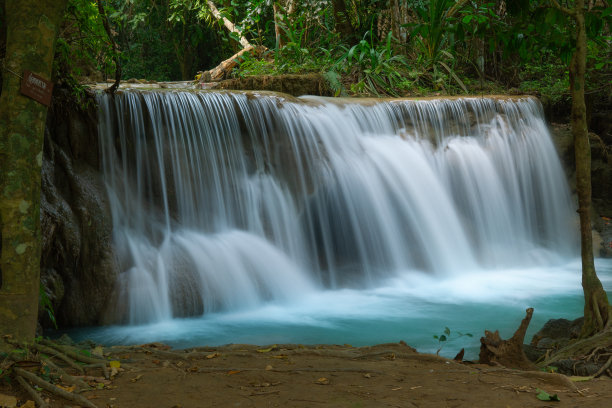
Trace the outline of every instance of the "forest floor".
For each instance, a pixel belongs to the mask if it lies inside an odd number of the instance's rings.
[[[212,407],[448,407],[490,408],[561,407],[599,408],[608,407],[612,398],[612,379],[605,377],[576,383],[561,375],[536,371],[530,372],[506,369],[501,367],[462,363],[431,355],[420,354],[403,343],[384,344],[369,347],[283,345],[263,347],[248,345],[235,345],[185,350],[171,350],[166,346],[155,343],[141,346],[104,348],[105,357],[120,362],[120,367],[110,381],[103,379],[101,371],[93,369],[88,379],[95,388],[82,394],[99,408],[137,408],[152,407],[175,408]],[[0,386],[0,395],[14,395],[23,404],[29,397],[15,385],[4,382]],[[77,404],[50,397],[50,407],[76,407]],[[558,397],[560,401],[541,401],[537,396],[541,390]]]

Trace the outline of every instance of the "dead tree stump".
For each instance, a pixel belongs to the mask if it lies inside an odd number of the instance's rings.
[[[493,333],[485,329],[485,336],[480,339],[481,345],[479,357],[479,363],[484,364],[490,364],[497,363],[509,368],[514,368],[526,370],[536,369],[536,367],[532,362],[528,360],[523,350],[523,345],[526,332],[533,314],[533,308],[526,309],[526,316],[522,321],[519,327],[511,338],[507,340],[502,340],[497,330]]]

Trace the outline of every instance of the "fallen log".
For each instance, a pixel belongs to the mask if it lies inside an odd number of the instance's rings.
[[[485,329],[485,336],[480,339],[481,345],[479,357],[479,363],[484,364],[499,364],[509,368],[515,368],[525,370],[533,370],[538,368],[532,362],[528,360],[523,350],[523,345],[526,332],[533,314],[533,308],[526,309],[526,316],[522,321],[519,327],[511,338],[507,340],[502,340],[497,330],[493,333]]]
[[[241,58],[247,54],[250,54],[255,57],[260,57],[268,48],[261,46],[257,46],[255,47],[250,45],[229,58],[221,62],[218,66],[207,71],[199,72],[197,77],[200,83],[213,82],[217,82],[227,78],[233,69],[238,65]]]

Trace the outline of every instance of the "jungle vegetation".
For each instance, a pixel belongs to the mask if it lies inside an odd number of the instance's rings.
[[[253,46],[262,52],[241,54],[234,68],[223,75],[228,78],[289,73],[322,73],[336,95],[367,95],[394,96],[436,94],[532,93],[562,104],[572,100],[571,118],[575,141],[583,248],[583,284],[586,300],[584,337],[610,329],[612,314],[594,269],[590,239],[590,170],[586,101],[609,103],[612,72],[610,27],[612,10],[607,0],[276,0],[67,0],[51,2],[0,0],[0,58],[2,62],[2,92],[0,100],[0,228],[1,321],[10,323],[0,325],[1,334],[11,331],[20,339],[34,338],[31,304],[38,295],[37,260],[41,250],[37,200],[40,194],[40,176],[33,176],[39,169],[32,166],[41,154],[46,108],[19,95],[18,73],[27,68],[72,88],[75,93],[83,92],[82,83],[121,77],[162,81],[194,79],[246,47]]]

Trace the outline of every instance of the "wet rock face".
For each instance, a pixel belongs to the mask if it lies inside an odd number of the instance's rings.
[[[92,105],[84,112],[64,100],[61,96],[55,102],[48,116],[43,160],[41,208],[41,230],[43,241],[41,264],[41,282],[53,306],[58,324],[65,327],[98,323],[115,281],[118,270],[112,248],[112,223],[106,190],[99,171],[98,142],[96,116],[96,108]],[[49,327],[51,323],[46,313],[41,311],[39,315],[43,326]]]
[[[596,256],[612,257],[612,137],[610,133],[610,127],[601,126],[597,125],[592,129],[600,133],[589,133],[591,149],[592,204],[593,208],[592,221],[598,237],[594,243]],[[551,128],[552,136],[570,184],[571,191],[575,194],[575,164],[573,140],[570,124],[558,124],[552,123]]]

